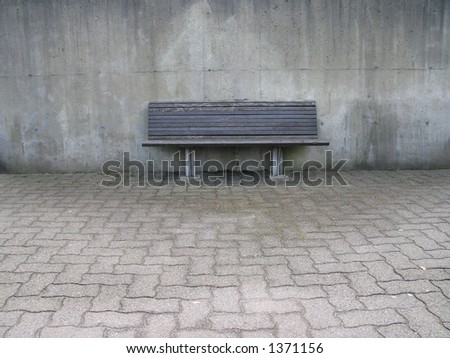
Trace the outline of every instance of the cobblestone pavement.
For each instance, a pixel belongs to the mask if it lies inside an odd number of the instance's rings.
[[[180,187],[112,188],[99,187],[101,176],[96,174],[49,175],[0,175],[0,332],[5,337],[331,337],[450,337],[450,169],[441,171],[351,172],[344,174],[350,186],[284,188],[267,186],[215,188]]]

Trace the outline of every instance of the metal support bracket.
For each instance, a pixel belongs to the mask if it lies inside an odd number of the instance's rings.
[[[192,147],[186,147],[185,150],[185,160],[186,164],[185,169],[185,173],[186,177],[195,177],[196,175],[195,160],[195,149]]]
[[[271,178],[276,179],[281,179],[285,178],[283,164],[283,150],[281,146],[276,146],[271,149],[271,158],[272,164],[270,170],[270,174]]]

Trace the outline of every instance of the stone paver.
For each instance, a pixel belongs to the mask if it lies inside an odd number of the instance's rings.
[[[181,186],[114,188],[100,186],[102,177],[96,174],[40,175],[0,175],[0,335],[10,337],[450,337],[450,170],[439,171],[349,172],[344,174],[350,186],[291,187],[271,187],[261,184],[255,187],[207,187]]]

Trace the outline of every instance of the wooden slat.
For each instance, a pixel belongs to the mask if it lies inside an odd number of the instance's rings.
[[[149,127],[153,128],[174,127],[172,128],[183,127],[219,127],[217,128],[224,127],[276,127],[317,127],[316,123],[312,121],[305,122],[293,121],[282,121],[278,122],[272,121],[224,121],[223,122],[217,121],[196,121],[193,120],[184,122],[172,121],[149,121]]]
[[[228,137],[206,136],[182,136],[180,137],[174,136],[172,137],[149,137],[149,139],[143,143],[144,146],[171,145],[204,145],[208,146],[239,145],[245,146],[246,145],[325,145],[329,145],[329,142],[312,137],[298,136],[242,136]]]
[[[173,123],[157,124],[153,123],[149,124],[149,128],[155,129],[164,128],[176,130],[177,128],[184,129],[190,129],[213,128],[217,128],[217,130],[224,130],[236,127],[237,128],[241,127],[250,128],[286,128],[286,129],[295,127],[308,129],[309,128],[317,128],[317,126],[312,123],[284,123],[283,125],[276,123],[252,123],[248,122],[234,123],[204,123],[188,122],[184,122],[178,125]]]
[[[218,131],[217,129],[207,130],[209,129],[195,130],[168,130],[162,129],[160,130],[154,130],[148,133],[151,135],[161,135],[165,136],[170,135],[184,135],[188,136],[201,135],[235,136],[244,135],[316,135],[318,131],[314,130],[292,130],[270,129],[261,129],[257,130],[253,129],[244,130],[236,129],[222,130]]]
[[[255,102],[244,101],[244,102],[149,102],[149,108],[201,108],[216,107],[218,108],[223,107],[227,108],[234,107],[273,107],[271,108],[280,107],[286,108],[293,107],[308,107],[315,106],[315,101],[303,101],[281,102],[271,102],[267,101]]]
[[[162,115],[158,112],[157,114],[151,115],[149,116],[149,120],[187,120],[191,119],[206,120],[214,119],[229,120],[239,120],[246,119],[250,120],[254,119],[267,120],[300,119],[316,119],[318,115],[314,114],[289,113],[267,114],[257,114],[250,112],[247,114],[219,114],[217,113],[205,115],[193,115],[185,113],[182,115]]]
[[[227,116],[243,115],[266,116],[291,115],[295,116],[300,115],[316,115],[316,110],[313,106],[312,108],[304,109],[294,108],[289,110],[283,109],[277,109],[269,108],[266,110],[262,110],[259,108],[242,110],[242,109],[231,110],[227,108],[228,109],[221,109],[221,108],[213,110],[209,108],[206,108],[202,110],[195,109],[167,109],[163,111],[161,110],[149,110],[150,117],[159,116],[163,117],[168,116],[212,116],[217,115],[224,116],[229,115]]]
[[[205,130],[212,131],[217,131],[218,136],[222,131],[224,132],[229,131],[234,129],[238,131],[250,131],[248,132],[263,130],[269,131],[272,130],[295,131],[313,131],[317,132],[317,127],[313,126],[247,126],[243,125],[235,126],[186,126],[182,127],[172,126],[150,126],[148,130],[150,134],[153,132],[162,130],[175,132],[180,131],[190,131],[192,132]]]
[[[240,131],[244,130],[247,131],[252,131],[267,130],[265,131],[275,130],[292,131],[297,130],[302,131],[308,131],[312,130],[317,131],[317,128],[312,126],[272,126],[269,125],[265,126],[249,126],[242,125],[238,126],[191,126],[175,127],[171,126],[149,127],[149,133],[162,130],[167,131],[172,131],[176,132],[181,131],[190,131],[192,132],[205,130],[212,131],[218,131],[219,136],[221,131],[225,132],[233,130]]]

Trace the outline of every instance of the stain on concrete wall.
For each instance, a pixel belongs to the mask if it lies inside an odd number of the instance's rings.
[[[62,2],[4,0],[0,5],[0,170],[6,172],[43,172],[98,171],[105,160],[122,158],[122,151],[129,151],[133,159],[167,159],[175,148],[141,148],[146,132],[146,105],[150,101],[277,100],[316,100],[318,108],[320,137],[329,139],[337,157],[350,159],[348,168],[450,168],[450,114],[449,31],[450,2],[445,0],[373,1],[216,0],[114,1],[109,2],[93,1]],[[200,149],[202,160],[213,155],[219,159],[261,157],[267,148]],[[300,166],[306,159],[323,159],[324,148],[296,147],[287,149],[286,157]]]

